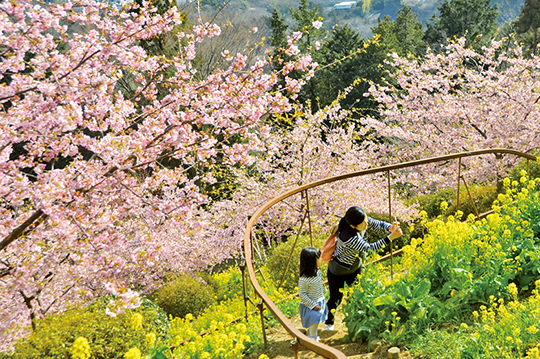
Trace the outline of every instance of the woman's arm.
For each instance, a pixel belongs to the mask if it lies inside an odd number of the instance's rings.
[[[370,217],[367,218],[367,222],[368,224],[367,229],[382,233],[390,231],[391,226],[393,225],[389,223],[384,221],[374,219]]]
[[[383,245],[388,245],[390,242],[390,238],[387,236],[378,241],[374,243],[370,243],[366,241],[359,235],[358,235],[353,239],[349,240],[348,246],[353,249],[359,251],[359,252],[372,250],[376,250],[380,249]]]

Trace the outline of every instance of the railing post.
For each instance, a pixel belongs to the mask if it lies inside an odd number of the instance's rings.
[[[393,222],[392,218],[391,199],[391,189],[390,176],[390,172],[388,169],[387,173],[388,189],[388,194],[389,214],[390,219],[389,223]],[[391,276],[391,280],[393,280],[393,243],[394,242],[390,241],[390,258]]]
[[[291,343],[291,350],[293,350],[294,354],[294,358],[297,359],[298,359],[299,343],[297,339],[294,339]]]
[[[268,345],[267,338],[265,328],[264,313],[264,307],[262,299],[261,298],[257,304],[258,309],[259,309],[261,321],[261,325],[263,336],[265,349]]]
[[[461,157],[459,157],[458,164],[458,173],[457,182],[457,186],[456,197],[457,195],[456,204],[456,214],[458,210],[459,211],[460,189],[460,183],[461,173],[460,174],[461,167]]]
[[[313,242],[312,229],[310,214],[310,207],[309,203],[308,190],[305,190],[306,206],[306,211],[308,219],[309,232],[310,236],[310,246],[313,246]]]
[[[248,307],[247,303],[248,299],[247,292],[245,276],[245,270],[246,266],[245,264],[245,260],[240,263],[239,267],[241,271],[242,275],[242,284],[243,296],[245,308],[245,315],[246,321],[248,318]]]

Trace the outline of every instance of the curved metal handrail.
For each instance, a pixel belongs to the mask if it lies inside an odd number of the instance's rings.
[[[411,161],[342,174],[321,179],[289,190],[263,204],[250,218],[248,222],[244,237],[244,249],[246,264],[250,281],[256,294],[260,297],[262,301],[290,335],[297,339],[302,346],[327,358],[338,359],[346,359],[345,354],[338,350],[323,343],[317,342],[301,332],[279,309],[263,290],[256,278],[251,249],[252,230],[256,222],[261,215],[275,204],[293,195],[309,189],[330,183],[350,178],[371,174],[427,164],[432,163],[458,159],[486,154],[510,154],[522,157],[528,160],[536,160],[535,156],[519,151],[508,149],[492,148],[494,149],[488,149],[464,152],[457,153],[424,159]]]

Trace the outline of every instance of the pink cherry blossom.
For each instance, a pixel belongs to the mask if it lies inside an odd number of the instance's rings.
[[[439,54],[428,53],[424,60],[394,56],[390,62],[397,72],[392,77],[399,87],[379,85],[370,87],[369,94],[380,103],[381,118],[366,118],[363,122],[383,137],[392,138],[393,146],[382,147],[381,155],[391,161],[404,161],[452,153],[488,148],[507,148],[527,152],[540,146],[540,109],[538,105],[540,57],[525,58],[519,45],[506,50],[506,42],[495,41],[480,53],[466,46],[463,38],[448,45],[447,49]],[[463,161],[462,173],[466,179],[491,182],[504,175],[519,159],[515,156],[501,156],[487,155],[480,158],[472,158]],[[438,165],[425,173],[431,173],[427,181],[440,184],[442,182],[454,187],[457,161],[443,166]]]
[[[4,55],[0,61],[0,74],[10,74],[0,86],[0,103],[4,104],[0,122],[0,281],[0,342],[3,350],[31,328],[30,316],[39,317],[63,311],[69,303],[85,303],[107,293],[115,293],[119,299],[108,308],[110,314],[139,305],[137,289],[144,294],[159,286],[165,273],[184,273],[207,268],[239,254],[242,235],[237,227],[229,227],[231,218],[239,225],[247,219],[245,207],[237,206],[233,217],[224,217],[219,203],[214,203],[199,190],[199,181],[215,182],[209,171],[218,161],[241,169],[243,165],[253,165],[269,134],[262,120],[268,116],[287,112],[292,108],[288,98],[273,89],[279,77],[269,69],[270,59],[249,60],[246,54],[222,53],[230,64],[201,79],[192,64],[201,43],[220,34],[220,27],[199,21],[192,31],[178,34],[183,47],[176,57],[151,56],[140,45],[141,41],[164,35],[182,24],[176,7],[161,15],[147,2],[136,11],[129,11],[139,5],[129,4],[122,8],[91,0],[38,3],[33,0],[0,2],[0,34]],[[302,65],[291,59],[291,68],[311,70],[312,62],[295,53]],[[289,90],[298,92],[301,82],[296,82]]]

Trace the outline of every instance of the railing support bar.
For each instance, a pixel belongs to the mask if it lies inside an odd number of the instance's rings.
[[[389,216],[390,218],[389,223],[393,223],[392,216],[391,195],[391,189],[390,174],[390,170],[387,171],[388,191],[388,198],[389,212]],[[392,282],[393,280],[393,244],[391,240],[390,243],[390,259],[391,277]]]
[[[461,179],[463,182],[467,191],[469,198],[473,206],[477,219],[478,220],[480,220],[480,217],[477,208],[470,192],[468,187],[467,183],[463,177],[462,175],[461,178]]]
[[[291,251],[284,271],[277,289],[280,289],[282,284],[283,284],[284,279],[289,267],[290,262],[293,254],[301,232],[303,227],[303,225],[307,215],[307,211],[306,213],[305,211],[301,222],[300,227],[296,236],[295,241],[291,249]]]

